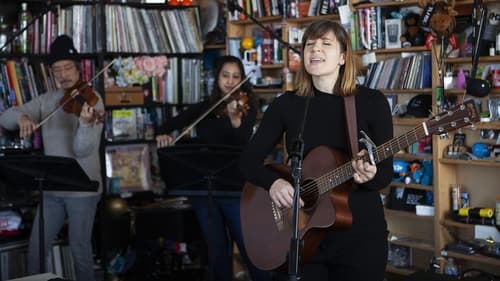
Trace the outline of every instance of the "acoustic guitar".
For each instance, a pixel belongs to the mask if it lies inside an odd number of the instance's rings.
[[[318,146],[311,150],[304,159],[302,167],[302,179],[300,195],[305,205],[299,212],[299,238],[303,240],[303,246],[299,249],[301,263],[307,263],[311,259],[326,233],[326,229],[331,227],[338,228],[350,227],[352,223],[352,216],[348,204],[348,197],[351,189],[354,170],[342,153],[325,146]],[[264,270],[274,270],[282,268],[287,265],[287,257],[291,243],[292,231],[292,210],[288,208],[278,208],[272,201],[267,190],[246,182],[244,185],[240,204],[241,220],[244,242],[248,256],[255,266]],[[439,135],[474,123],[480,120],[474,100],[469,100],[451,109],[433,117],[402,135],[376,147],[373,152],[375,162],[379,163],[424,137],[435,134]],[[289,168],[284,165],[272,164],[268,166],[292,183]]]

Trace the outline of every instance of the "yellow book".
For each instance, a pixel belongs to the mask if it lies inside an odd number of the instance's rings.
[[[8,78],[13,90],[14,90],[15,95],[16,99],[16,105],[22,105],[23,101],[20,89],[19,82],[16,72],[15,63],[13,60],[9,60],[6,62]]]

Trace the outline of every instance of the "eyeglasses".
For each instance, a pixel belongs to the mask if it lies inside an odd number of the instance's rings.
[[[66,64],[68,65],[53,67],[52,69],[52,73],[53,71],[54,75],[59,75],[63,73],[64,72],[69,72],[75,69],[75,65],[72,63],[70,64]]]

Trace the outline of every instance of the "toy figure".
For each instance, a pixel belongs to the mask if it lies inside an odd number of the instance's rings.
[[[403,47],[418,46],[424,45],[425,41],[424,31],[418,26],[418,22],[420,17],[417,13],[410,13],[405,16],[404,22],[406,26],[406,31],[400,38]]]

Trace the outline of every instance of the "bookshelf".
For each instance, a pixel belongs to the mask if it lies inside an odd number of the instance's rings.
[[[434,58],[434,51],[418,44],[407,47],[402,47],[399,39],[403,30],[397,34],[393,43],[387,36],[383,36],[387,31],[383,23],[388,23],[392,13],[400,13],[404,11],[419,13],[414,7],[418,5],[418,1],[390,1],[384,2],[361,3],[351,6],[353,28],[351,32],[353,40],[353,46],[361,61],[365,85],[379,90],[387,96],[390,101],[393,112],[402,104],[408,104],[411,99],[418,95],[433,95],[432,77]],[[395,181],[381,191],[386,203],[385,213],[389,232],[389,246],[408,248],[409,260],[402,264],[390,260],[385,271],[399,275],[408,275],[420,270],[427,269],[431,259],[435,254],[437,245],[434,241],[434,234],[436,230],[433,217],[429,216],[417,216],[415,211],[401,210],[391,203],[391,194],[397,190],[422,194],[435,191],[435,181],[428,185],[403,182]],[[403,163],[430,163],[435,166],[432,152],[427,151],[423,153],[414,147],[410,146],[403,152],[394,155],[394,160]],[[393,115],[394,136],[400,135],[424,122],[427,118]],[[405,27],[402,19],[398,24],[400,29]]]
[[[27,268],[27,257],[28,239],[19,239],[12,241],[0,244],[0,280],[3,281],[19,278],[26,276]],[[51,263],[52,265],[52,272],[59,276],[63,276],[69,279],[75,279],[75,275],[72,256],[71,258],[69,245],[65,239],[59,239],[53,243],[52,248],[53,255]]]
[[[498,170],[499,165],[495,158],[490,158],[475,160],[462,160],[445,158],[443,154],[448,145],[452,144],[455,134],[451,134],[448,139],[434,138],[434,148],[439,152],[435,155],[436,171],[440,175],[435,184],[438,190],[435,194],[436,206],[436,216],[434,224],[438,228],[435,234],[436,250],[444,249],[448,244],[463,240],[469,240],[474,238],[476,225],[457,222],[451,219],[452,207],[450,200],[450,189],[452,184],[460,184],[464,190],[470,194],[470,207],[477,207],[482,206],[495,208],[495,198],[500,192],[495,182],[500,181]],[[466,268],[474,267],[496,275],[500,274],[498,263],[498,259],[479,254],[468,255],[445,250],[442,255],[456,258],[460,265]],[[461,131],[466,135],[465,145],[470,149],[475,142],[482,142],[495,144],[495,139],[486,139],[481,137],[481,132],[498,129],[499,121],[495,120],[488,122],[479,122],[474,129],[468,128]],[[498,98],[494,88],[486,98],[476,98],[465,95],[465,90],[455,89],[445,90],[445,96],[459,99],[463,97],[475,99],[480,104],[491,98]],[[465,63],[458,59],[446,60],[446,64],[454,63],[454,67],[460,64],[464,67],[470,67],[470,63]],[[483,57],[479,60],[483,63],[500,62],[500,57]],[[495,226],[486,226],[494,230]]]
[[[443,139],[435,137],[433,141],[433,146],[436,152],[434,156],[435,172],[440,175],[435,184],[437,190],[435,193],[436,215],[434,223],[436,230],[435,234],[436,248],[437,253],[451,243],[461,240],[469,240],[475,237],[477,227],[485,227],[495,231],[495,226],[484,226],[462,223],[452,220],[451,214],[453,209],[450,200],[450,185],[455,184],[460,184],[466,192],[470,193],[470,207],[490,207],[495,208],[495,197],[500,194],[500,190],[495,182],[499,181],[498,163],[494,157],[476,160],[467,160],[449,159],[444,156],[444,152],[449,144],[453,143],[455,134],[450,134],[449,138]],[[451,251],[444,251],[440,253],[444,256],[454,257],[463,268],[476,268],[496,275],[500,274],[498,259],[479,254],[468,255]],[[496,118],[487,122],[478,122],[475,128],[467,128],[458,133],[465,133],[465,145],[470,149],[473,143],[480,142],[495,144],[495,139],[481,137],[482,133],[492,130],[498,132],[500,121]],[[488,111],[488,101],[498,99],[498,89],[492,85],[491,89],[487,97],[479,98],[467,95],[465,90],[452,84],[444,89],[444,97],[459,102],[463,99],[474,99],[478,105],[479,111]],[[472,57],[465,57],[451,58],[446,56],[441,58],[444,62],[444,67],[455,75],[461,69],[470,70],[472,66]],[[500,55],[491,56],[481,53],[479,60],[479,72],[486,71],[488,66],[500,63]],[[469,1],[457,3],[456,8],[462,16],[472,14],[474,4]],[[440,76],[433,72],[433,85],[437,86],[443,84]],[[491,5],[497,5],[499,1],[487,1],[486,5],[490,11]]]
[[[293,89],[293,80],[297,58],[301,55],[295,52],[275,39],[273,39],[273,46],[271,64],[256,62],[262,74],[261,76],[263,81],[276,81],[276,84],[266,83],[254,85],[254,91],[257,95],[260,106],[260,111],[258,116],[262,116],[267,106],[276,96]],[[339,20],[338,14],[330,14],[293,18],[287,18],[281,17],[281,11],[279,15],[256,17],[268,30],[272,30],[276,36],[289,43],[292,48],[297,49],[300,45],[297,37],[300,30],[304,30],[309,23],[317,19],[326,19]],[[242,40],[256,36],[262,36],[263,29],[255,24],[252,20],[248,19],[241,20],[231,14],[228,16],[227,27],[228,43],[232,40]],[[239,45],[237,51],[245,62],[244,54],[245,50]],[[231,53],[230,46],[227,46],[226,52]],[[291,58],[295,59],[295,63],[291,62]]]
[[[455,242],[459,239],[471,239],[474,235],[475,226],[452,221],[449,215],[451,211],[450,200],[450,184],[461,183],[471,195],[472,206],[481,206],[494,207],[495,196],[500,192],[493,183],[498,182],[498,165],[495,160],[485,161],[471,161],[448,159],[443,158],[443,151],[452,141],[454,133],[450,133],[449,138],[432,137],[432,155],[423,158],[405,153],[395,155],[394,159],[407,161],[420,160],[431,160],[433,164],[433,182],[431,186],[424,186],[393,183],[389,186],[401,186],[408,188],[433,191],[434,196],[435,216],[431,217],[416,216],[414,212],[395,210],[386,208],[386,216],[390,233],[394,235],[394,239],[389,242],[393,245],[401,245],[411,249],[412,257],[412,266],[403,268],[388,265],[387,271],[401,275],[408,275],[420,269],[428,269],[430,258],[442,256],[456,258],[463,270],[470,268],[478,268],[487,272],[498,275],[498,261],[489,257],[478,255],[466,255],[442,250],[450,243]],[[358,46],[358,54],[363,58],[367,57],[373,62],[385,61],[409,53],[428,53],[431,57],[431,69],[423,72],[430,76],[430,85],[422,87],[391,89],[374,86],[387,95],[395,95],[398,103],[405,103],[414,96],[420,94],[432,95],[432,108],[433,114],[439,112],[435,88],[442,84],[438,74],[439,68],[436,59],[439,54],[439,48],[428,50],[423,46],[390,49],[384,48],[368,49]],[[359,11],[365,9],[392,8],[396,7],[399,9],[414,5],[419,5],[417,1],[363,3],[352,7],[355,14],[360,17]],[[475,142],[480,141],[481,130],[498,130],[498,121],[477,123],[474,130],[467,128],[462,130],[467,136],[467,143],[469,147]],[[393,117],[395,136],[417,125],[426,119],[419,118]],[[444,64],[456,72],[460,68],[471,69],[471,57],[460,57],[458,58],[444,58]],[[473,2],[468,1],[459,1],[456,7],[461,15],[471,14]],[[448,98],[453,97],[461,100],[466,90],[452,88],[445,90],[445,94]],[[479,60],[481,66],[500,62],[499,56],[482,56]],[[489,97],[498,98],[498,90],[493,88]],[[388,196],[387,188],[381,192]],[[494,144],[494,139],[488,141]]]

